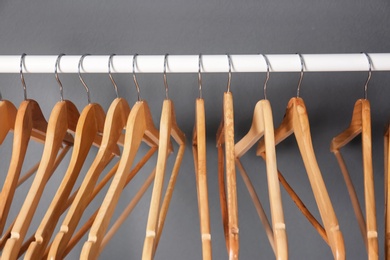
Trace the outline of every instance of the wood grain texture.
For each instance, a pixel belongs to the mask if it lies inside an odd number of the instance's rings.
[[[202,245],[202,260],[212,260],[211,234],[210,227],[209,205],[208,196],[207,173],[206,139],[206,129],[205,116],[204,99],[196,99],[196,115],[193,138],[193,152],[195,168],[196,181],[197,185],[198,203],[200,223],[200,229]]]
[[[234,116],[233,97],[231,92],[225,92],[224,95],[223,108],[225,144],[226,177],[227,195],[228,226],[229,242],[229,260],[239,259],[239,234],[238,213],[238,209],[237,196],[235,163],[234,140]]]

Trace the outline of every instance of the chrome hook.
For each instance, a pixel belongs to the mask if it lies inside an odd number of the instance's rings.
[[[164,59],[164,66],[163,75],[164,79],[165,91],[166,99],[169,99],[168,92],[168,86],[167,82],[166,69],[168,61],[168,54],[165,54]]]
[[[231,82],[231,73],[232,63],[231,59],[230,54],[226,54],[228,59],[228,64],[229,68],[228,75],[227,92],[230,92]]]
[[[368,61],[369,65],[368,77],[365,84],[364,89],[364,99],[367,99],[368,95],[368,84],[371,78],[372,72],[372,61],[370,57],[367,53],[363,52],[363,55],[364,53]]]
[[[269,80],[270,76],[270,64],[268,58],[265,56],[267,55],[261,54],[263,56],[266,63],[267,69],[266,80],[265,80],[263,89],[264,91],[264,99],[267,100],[266,90],[267,88],[267,84]]]
[[[83,85],[87,93],[88,104],[91,104],[90,94],[89,89],[82,77],[81,74],[82,63],[84,58],[89,55],[91,54],[85,54],[83,55],[82,55],[79,61],[78,66],[78,74],[79,78]]]
[[[202,60],[201,58],[202,54],[199,54],[198,65],[198,78],[199,94],[199,98],[202,99],[202,77],[201,73],[202,65]]]
[[[111,74],[111,68],[113,55],[114,56],[117,54],[112,54],[109,56],[108,63],[108,73],[111,81],[114,87],[117,99],[118,98],[119,98],[118,88],[116,83]]]
[[[303,58],[301,54],[299,52],[298,54],[300,59],[301,65],[300,79],[299,80],[297,90],[297,95],[298,99],[300,95],[300,87],[303,79],[304,71],[305,63]]]
[[[60,80],[58,74],[58,70],[57,72],[59,65],[59,64],[61,57],[65,55],[65,54],[61,53],[63,54],[58,55],[57,60],[56,58],[55,69],[54,74],[55,72],[55,77],[59,85],[60,89],[60,101],[62,102],[64,100],[63,95],[63,86]]]
[[[136,87],[138,97],[138,101],[141,101],[140,94],[140,90],[137,79],[136,78],[136,74],[135,70],[136,66],[136,59],[138,55],[137,53],[133,55],[132,69],[134,70],[132,72],[133,76],[133,80]]]
[[[20,62],[20,76],[24,92],[24,100],[27,100],[27,93],[26,86],[23,73],[23,69],[24,59],[26,55],[26,53],[24,53],[21,55]]]

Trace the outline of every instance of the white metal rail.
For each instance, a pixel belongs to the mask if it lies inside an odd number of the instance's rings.
[[[368,58],[362,53],[354,53],[349,54],[302,54],[305,65],[304,72],[325,72],[348,71],[367,71],[369,68]],[[257,55],[231,55],[232,67],[232,72],[266,72],[267,68],[263,55],[255,54]],[[270,72],[299,72],[301,69],[301,62],[298,54],[270,54],[266,55],[270,64]],[[24,59],[23,72],[28,73],[53,73],[57,56],[55,55],[26,55]],[[168,55],[166,73],[198,73],[198,55]],[[164,55],[138,55],[136,61],[136,73],[163,73]],[[228,70],[228,60],[226,55],[202,55],[202,73],[226,73]],[[108,61],[109,55],[91,55],[84,58],[81,71],[83,73],[108,73]],[[112,73],[132,73],[133,55],[117,55],[112,58]],[[19,73],[20,69],[20,55],[0,55],[0,73]],[[58,73],[78,73],[78,65],[81,55],[65,55],[60,59]],[[372,71],[390,71],[390,53],[370,53],[368,54],[372,61]]]

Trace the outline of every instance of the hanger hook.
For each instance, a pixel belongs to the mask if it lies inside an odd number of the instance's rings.
[[[165,54],[164,59],[164,66],[163,75],[164,79],[165,91],[166,99],[169,99],[168,92],[168,85],[167,80],[166,71],[168,60],[168,58],[167,60],[169,54]]]
[[[60,80],[58,74],[58,70],[57,72],[59,65],[59,64],[61,57],[65,55],[66,54],[60,53],[62,54],[59,54],[56,60],[55,67],[55,77],[59,85],[60,89],[60,98],[61,102],[64,100],[63,95],[63,86]]]
[[[229,68],[228,73],[228,79],[227,88],[227,92],[230,92],[231,82],[231,75],[232,67],[232,63],[231,59],[230,54],[226,54],[228,59],[228,64]]]
[[[118,88],[116,83],[111,73],[111,68],[113,55],[114,56],[117,54],[112,54],[109,56],[108,63],[108,73],[111,81],[114,87],[117,99],[118,98],[119,98]]]
[[[199,54],[198,65],[198,77],[199,93],[199,98],[202,99],[202,77],[201,73],[202,67],[202,54]]]
[[[134,70],[132,72],[133,76],[133,80],[136,87],[138,97],[138,101],[141,101],[140,94],[140,90],[138,82],[136,77],[136,73],[135,71],[137,66],[136,59],[138,55],[137,53],[133,55],[132,69]]]
[[[266,79],[265,80],[263,90],[264,88],[264,99],[267,100],[267,96],[266,92],[267,88],[267,84],[269,80],[270,76],[270,64],[268,58],[265,56],[267,55],[261,54],[263,56],[266,63],[267,69]]]
[[[365,52],[362,53],[365,54],[366,57],[368,61],[369,65],[368,77],[365,84],[364,89],[364,99],[367,99],[368,93],[368,84],[371,78],[372,72],[372,61],[370,56]]]
[[[300,93],[300,87],[303,79],[304,71],[305,63],[303,57],[300,53],[297,53],[299,56],[301,64],[301,68],[300,77],[298,84],[297,91],[297,96],[299,99]]]
[[[23,69],[24,59],[26,55],[26,53],[24,53],[21,55],[20,62],[20,76],[24,92],[24,100],[27,100],[27,93],[26,86],[23,73]]]
[[[86,56],[91,55],[89,54],[86,54],[82,55],[79,61],[78,66],[78,74],[79,78],[85,89],[87,93],[87,96],[88,104],[91,104],[90,94],[89,89],[82,77],[81,74],[82,63],[83,61]]]

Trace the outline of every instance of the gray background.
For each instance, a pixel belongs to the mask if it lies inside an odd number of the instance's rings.
[[[388,27],[389,2],[381,0],[309,1],[305,0],[263,1],[208,1],[204,0],[188,1],[169,0],[117,1],[27,1],[15,0],[0,2],[0,54],[85,54],[134,54],[192,54],[321,53],[389,52],[388,45],[390,34]],[[302,84],[301,93],[308,109],[315,152],[344,236],[348,259],[365,259],[367,256],[341,173],[334,157],[329,151],[330,139],[348,126],[354,102],[362,96],[367,72],[350,73],[306,73]],[[188,144],[156,259],[201,259],[201,249],[194,170],[191,148]],[[218,193],[215,135],[222,113],[222,96],[226,86],[227,74],[204,74],[203,83],[206,109],[208,144],[207,157],[212,242],[214,259],[227,259],[222,227]],[[388,72],[373,73],[369,88],[369,98],[372,103],[373,152],[380,254],[383,260],[384,215],[383,168],[383,137],[384,127],[389,118],[390,76]],[[290,259],[332,259],[331,251],[282,189]],[[273,259],[273,254],[242,179],[238,176],[238,191],[241,259]],[[140,259],[150,198],[150,189],[127,221],[102,253],[100,259]],[[264,74],[233,74],[232,81],[235,109],[236,142],[246,133],[250,125],[254,105],[261,97]],[[292,136],[277,147],[278,166],[315,216],[319,216],[295,140]],[[192,134],[195,100],[197,96],[197,74],[192,74],[168,75],[170,95],[176,106],[178,122],[189,138]],[[268,97],[272,105],[275,127],[281,122],[287,102],[296,92],[299,73],[273,73],[269,82]],[[52,108],[59,98],[58,89],[53,74],[26,75],[29,97],[37,100],[48,119]],[[164,93],[162,74],[138,75],[143,98],[149,102],[156,126],[158,125]],[[242,159],[269,215],[268,195],[264,164],[252,148]],[[361,142],[358,138],[342,150],[361,201],[364,201],[361,149]],[[115,95],[106,74],[84,76],[91,90],[92,100],[101,104],[107,110]],[[66,169],[70,157],[68,155],[48,184],[28,234],[33,233],[50,202]],[[76,75],[61,75],[66,98],[74,102],[80,110],[87,104],[86,95]],[[0,80],[3,97],[18,105],[23,97],[19,76],[15,74],[2,74]],[[116,212],[116,217],[129,201],[155,163],[155,156],[133,184],[124,191]],[[115,75],[121,94],[132,105],[136,100],[136,92],[130,75]],[[1,179],[5,177],[11,153],[12,139],[11,135],[0,148]],[[9,223],[17,215],[31,181],[18,189],[9,218]],[[31,142],[24,170],[40,159],[42,146]],[[93,212],[103,199],[102,194],[88,209],[83,222]],[[93,147],[80,178],[81,180],[98,150]],[[67,258],[77,259],[82,246],[80,242]],[[143,146],[139,155],[147,151]],[[172,167],[173,156],[167,168]]]

